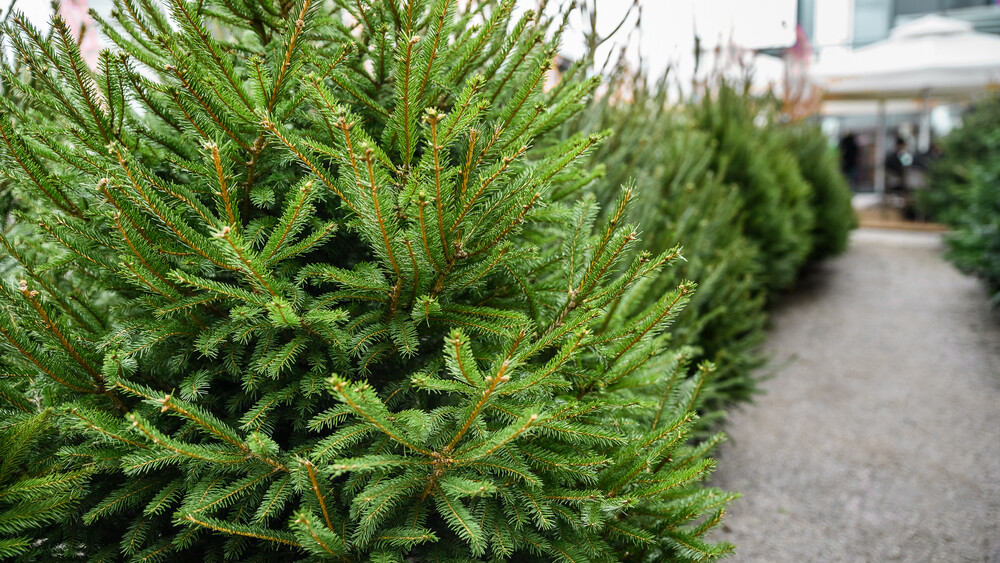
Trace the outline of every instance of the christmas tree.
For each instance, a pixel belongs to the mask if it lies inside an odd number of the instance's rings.
[[[817,260],[837,255],[847,249],[850,230],[857,226],[857,220],[851,204],[852,191],[841,169],[838,152],[829,146],[829,141],[818,124],[808,121],[799,121],[781,125],[778,132],[784,137],[786,149],[796,157],[802,177],[811,187],[810,203],[815,219],[810,237],[813,242],[809,259]]]
[[[48,38],[16,15],[3,33],[14,60],[4,61],[0,153],[11,199],[3,225],[0,308],[0,448],[7,452],[0,466],[0,555],[28,560],[88,560],[589,561],[711,560],[733,548],[705,539],[734,495],[699,484],[715,463],[705,455],[722,436],[690,440],[710,363],[691,368],[692,350],[672,347],[665,330],[691,297],[695,285],[683,281],[626,315],[608,310],[680,257],[676,249],[636,252],[640,230],[626,220],[636,192],[627,184],[602,214],[594,198],[577,194],[595,175],[582,158],[601,141],[601,134],[545,135],[577,113],[598,82],[568,77],[547,92],[544,82],[566,21],[515,11],[513,1],[255,1],[116,0],[110,19],[95,18],[115,48],[101,53],[96,71],[86,67],[72,32],[57,17]]]
[[[738,185],[724,181],[724,172],[715,168],[717,144],[709,133],[698,128],[687,115],[687,106],[668,102],[668,79],[649,85],[642,74],[631,75],[620,68],[614,88],[631,93],[628,103],[607,96],[593,102],[578,118],[582,128],[614,128],[615,133],[593,153],[591,160],[604,171],[604,178],[590,189],[611,204],[609,187],[635,178],[640,204],[633,207],[633,219],[644,228],[642,246],[645,250],[683,242],[684,261],[643,282],[649,290],[624,298],[614,312],[626,318],[647,305],[650,297],[675,286],[686,278],[699,280],[698,291],[670,329],[676,343],[696,348],[700,357],[711,359],[716,366],[705,394],[710,404],[701,421],[709,423],[723,414],[722,407],[729,402],[748,399],[757,388],[752,372],[764,363],[759,348],[764,338],[763,328],[766,321],[764,278],[756,245],[744,233],[745,205]]]
[[[991,294],[991,305],[996,306],[1000,301],[1000,191],[1000,159],[997,155],[1000,148],[1000,95],[991,95],[977,101],[963,116],[963,124],[943,139],[940,146],[920,157],[919,166],[929,170],[929,189],[917,191],[918,203],[922,211],[935,220],[948,224],[952,229],[945,238],[948,248],[945,256],[962,271],[977,276],[985,282]]]
[[[718,145],[713,157],[713,168],[719,170],[726,182],[738,184],[743,206],[744,234],[758,246],[766,286],[772,292],[790,287],[796,279],[800,268],[812,251],[815,210],[810,206],[812,191],[800,172],[797,157],[787,150],[780,132],[773,126],[777,118],[777,105],[765,100],[749,97],[747,84],[741,92],[733,85],[720,80],[714,91],[693,108],[693,117],[698,126],[712,135]]]
[[[651,84],[642,68],[635,72],[623,63],[617,67],[607,90],[615,94],[597,98],[573,123],[577,129],[613,128],[614,132],[591,156],[594,167],[602,170],[603,178],[587,187],[605,204],[613,203],[610,187],[635,178],[640,203],[633,208],[632,219],[643,227],[644,235],[638,251],[683,242],[684,262],[642,283],[651,290],[622,298],[611,310],[626,317],[648,304],[648,299],[687,278],[699,280],[699,290],[671,328],[675,343],[692,346],[718,367],[706,388],[707,402],[702,422],[709,426],[724,413],[726,403],[749,399],[757,389],[753,372],[765,363],[760,347],[765,336],[768,296],[794,282],[805,259],[821,259],[844,250],[854,221],[849,189],[819,128],[808,122],[788,122],[774,96],[754,96],[720,80],[706,97],[697,102],[670,101],[670,74]]]

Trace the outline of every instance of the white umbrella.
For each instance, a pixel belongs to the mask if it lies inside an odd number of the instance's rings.
[[[926,150],[930,140],[929,99],[954,96],[970,96],[1000,83],[1000,36],[975,32],[971,23],[934,15],[928,15],[903,24],[893,30],[888,39],[848,52],[823,57],[813,68],[811,74],[814,81],[825,90],[824,99],[870,99],[879,101],[876,131],[875,191],[880,194],[884,193],[885,179],[883,155],[886,149],[885,134],[885,105],[887,99],[920,97],[923,101],[918,146],[919,150]]]
[[[889,38],[839,56],[834,55],[820,60],[811,73],[815,81],[826,90],[826,98],[849,99],[873,99],[920,96],[929,94],[934,96],[971,94],[990,86],[1000,84],[1000,36],[975,32],[971,23],[933,15],[929,15],[898,26],[893,30]]]

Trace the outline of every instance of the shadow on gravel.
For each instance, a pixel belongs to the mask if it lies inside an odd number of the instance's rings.
[[[797,307],[803,302],[823,298],[831,289],[834,270],[829,261],[821,261],[819,262],[811,262],[805,265],[794,287],[790,289],[779,293],[771,310],[776,311]]]

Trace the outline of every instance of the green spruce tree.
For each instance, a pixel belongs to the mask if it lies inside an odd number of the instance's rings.
[[[55,18],[50,39],[16,16],[4,31],[18,64],[4,67],[0,152],[12,199],[11,216],[4,222],[0,327],[0,446],[7,452],[0,470],[0,554],[25,560],[652,561],[713,559],[733,548],[705,539],[734,495],[700,485],[714,464],[705,454],[721,437],[690,441],[709,363],[692,370],[689,352],[670,349],[666,328],[692,296],[693,284],[684,281],[628,315],[607,315],[611,305],[678,258],[677,250],[634,253],[639,230],[625,219],[636,197],[627,186],[599,222],[595,198],[573,195],[593,174],[581,165],[601,136],[584,132],[554,143],[543,136],[577,112],[597,82],[569,77],[548,92],[542,87],[565,23],[526,13],[515,17],[514,1],[255,0],[120,0],[100,29],[117,47],[101,53],[97,71],[88,69],[66,24]]]
[[[812,241],[810,260],[818,260],[836,255],[846,250],[850,231],[857,226],[857,219],[851,204],[852,192],[845,175],[841,172],[839,154],[836,149],[830,147],[827,138],[817,123],[809,121],[802,121],[782,125],[779,130],[784,139],[786,149],[796,157],[802,177],[810,186],[810,203],[815,219],[810,237]]]
[[[934,219],[948,224],[952,229],[945,238],[948,248],[945,256],[962,271],[977,276],[985,282],[990,293],[992,306],[1000,305],[1000,156],[1000,95],[995,94],[977,101],[964,115],[962,126],[949,134],[942,142],[942,152],[937,159],[926,159],[922,164],[929,169],[929,189],[917,193],[921,209]]]
[[[603,177],[589,188],[608,204],[613,203],[610,187],[634,178],[640,203],[632,208],[632,219],[644,228],[639,251],[683,242],[684,262],[642,282],[642,289],[624,296],[612,311],[624,320],[649,303],[649,299],[687,279],[699,280],[698,291],[670,329],[675,344],[691,347],[699,358],[710,359],[717,366],[705,393],[709,408],[701,420],[708,424],[722,415],[722,404],[749,398],[757,387],[751,373],[764,362],[758,347],[763,342],[766,313],[759,251],[744,235],[744,204],[737,185],[725,182],[721,173],[713,168],[716,146],[711,136],[697,128],[685,114],[685,105],[668,103],[668,80],[649,85],[641,74],[634,77],[620,70],[611,87],[632,93],[629,103],[604,96],[590,104],[577,120],[582,129],[614,128],[614,133],[590,156],[595,168],[603,170]]]
[[[712,135],[717,145],[713,158],[713,168],[719,171],[725,182],[737,184],[743,204],[742,220],[745,234],[758,248],[766,286],[770,292],[789,288],[797,278],[798,271],[812,251],[815,212],[811,206],[811,187],[802,177],[796,156],[789,152],[780,133],[773,124],[778,117],[775,105],[766,99],[755,99],[749,95],[747,83],[741,90],[721,79],[713,92],[692,108],[693,117],[698,127]]]

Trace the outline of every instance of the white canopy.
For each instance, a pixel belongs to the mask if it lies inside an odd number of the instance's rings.
[[[834,53],[822,58],[813,68],[811,73],[815,82],[825,89],[827,99],[880,99],[931,95],[935,97],[972,94],[992,85],[1000,85],[1000,36],[975,32],[971,23],[934,15],[929,15],[901,25],[894,29],[888,39],[845,53]]]

